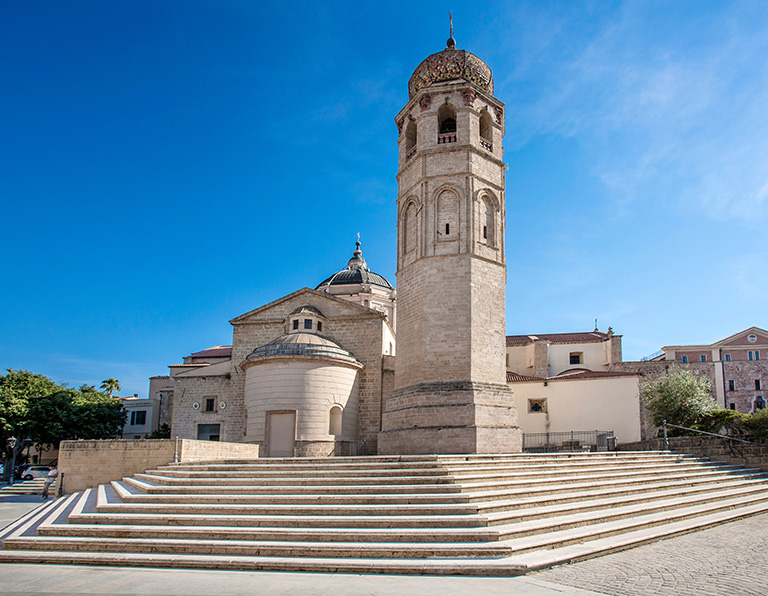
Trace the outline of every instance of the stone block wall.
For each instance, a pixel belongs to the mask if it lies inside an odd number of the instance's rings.
[[[383,430],[379,437],[379,454],[473,453],[508,453],[522,451],[522,436],[517,424],[517,415],[511,390],[507,386],[488,383],[456,382],[436,382],[415,385],[394,390],[387,398],[383,414]]]
[[[747,467],[759,468],[768,472],[768,444],[748,444],[712,437],[669,437],[669,449],[679,453],[689,454],[699,457],[708,458],[713,461],[724,461],[730,464]],[[656,438],[639,442],[622,444],[617,446],[618,451],[664,450],[664,442],[662,438]]]
[[[58,465],[64,493],[70,493],[135,474],[155,467],[173,462],[177,449],[179,462],[184,462],[220,459],[249,459],[258,457],[258,447],[253,445],[182,439],[177,442],[173,439],[151,440],[124,440],[99,440],[65,441],[60,444]]]

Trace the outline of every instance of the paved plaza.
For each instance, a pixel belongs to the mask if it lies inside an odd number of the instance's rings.
[[[768,596],[768,578],[764,563],[768,547],[768,513],[694,533],[635,548],[630,550],[540,572],[527,576],[562,585],[578,587],[616,596],[664,595],[689,596]]]
[[[673,595],[680,596],[767,596],[768,584],[762,562],[768,547],[768,518],[766,514],[626,551],[515,578],[492,578],[285,573],[281,572],[225,572],[175,569],[107,568],[49,565],[0,564],[0,592],[5,596],[37,595],[68,596],[147,596],[161,594],[165,596],[208,596],[212,594],[288,596],[337,596],[435,594],[446,596],[480,595],[485,596],[588,596],[598,594],[616,596]],[[39,497],[1,497],[0,502],[0,528],[39,505]]]

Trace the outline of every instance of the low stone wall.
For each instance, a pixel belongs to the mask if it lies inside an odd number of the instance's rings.
[[[155,467],[173,462],[177,448],[177,441],[173,439],[146,440],[120,440],[97,440],[63,441],[59,449],[58,469],[62,477],[62,492],[70,493],[135,474]],[[188,462],[221,459],[243,459],[258,458],[258,445],[179,439],[178,444],[178,462]]]
[[[724,461],[731,464],[761,469],[768,472],[768,444],[748,444],[712,437],[669,437],[669,449],[679,453],[685,453],[708,458],[714,461]],[[632,443],[625,443],[618,446],[618,450],[623,451],[654,450],[664,450],[664,442],[661,437],[644,441]]]

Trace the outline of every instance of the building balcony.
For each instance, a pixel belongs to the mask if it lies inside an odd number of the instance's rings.
[[[448,132],[446,133],[439,133],[437,141],[439,145],[440,144],[453,143],[457,141],[457,136],[456,132]]]
[[[482,138],[480,138],[480,146],[490,152],[494,151],[493,150],[493,144],[489,141]]]

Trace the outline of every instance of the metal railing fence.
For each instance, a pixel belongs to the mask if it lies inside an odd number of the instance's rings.
[[[599,451],[611,451],[616,449],[616,439],[612,430],[603,431],[599,430],[591,431],[567,431],[561,432],[523,433],[523,451],[531,453],[563,452],[572,451],[594,452]]]

